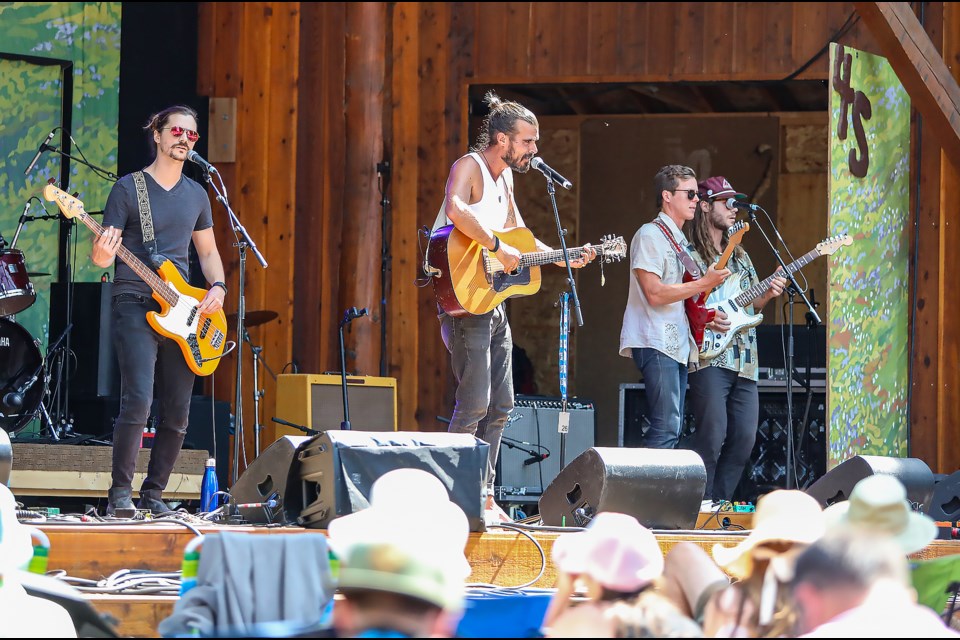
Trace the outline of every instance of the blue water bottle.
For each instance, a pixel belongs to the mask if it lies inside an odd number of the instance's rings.
[[[215,495],[219,492],[216,470],[216,460],[210,457],[206,462],[201,485],[201,512],[207,513],[216,509],[219,505],[219,496]]]

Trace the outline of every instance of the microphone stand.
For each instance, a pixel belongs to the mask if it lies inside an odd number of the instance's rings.
[[[260,422],[260,400],[264,397],[265,393],[264,389],[260,387],[258,365],[262,363],[275,382],[277,380],[277,376],[262,357],[261,354],[264,347],[255,345],[251,341],[248,331],[244,330],[243,340],[249,344],[253,355],[253,365],[254,407],[255,421],[254,428],[255,438],[254,442],[255,452],[255,458],[260,456],[262,426]]]
[[[348,390],[345,360],[344,327],[353,320],[367,314],[367,309],[358,310],[356,307],[352,307],[345,312],[343,319],[339,324],[339,339],[341,370],[341,377],[344,419],[341,423],[341,429],[346,430],[351,430],[349,413]]]
[[[815,310],[783,260],[779,252],[762,227],[758,224],[755,211],[752,207],[748,212],[748,217],[760,231],[765,240],[770,247],[786,278],[790,283],[787,288],[788,298],[788,334],[786,358],[786,441],[786,463],[785,467],[786,479],[786,489],[795,489],[795,484],[793,415],[792,408],[793,395],[794,348],[793,321],[795,297],[799,295],[808,308],[814,323],[818,325],[821,321]],[[766,211],[758,205],[751,205],[757,209],[763,210],[776,233],[776,228]],[[781,243],[786,246],[778,231],[777,236]]]
[[[560,362],[561,408],[558,418],[558,430],[560,434],[560,454],[559,465],[563,470],[565,462],[565,441],[569,426],[569,414],[567,410],[566,385],[566,330],[568,321],[569,309],[568,296],[572,297],[578,326],[583,326],[583,319],[575,282],[565,240],[566,231],[562,226],[556,201],[555,181],[549,176],[545,174],[547,184],[547,189],[555,219],[559,239],[567,273],[567,283],[570,293],[564,292],[561,301],[561,309]]]
[[[245,314],[245,273],[246,251],[249,246],[264,270],[269,266],[254,242],[231,208],[228,200],[227,191],[219,172],[215,172],[218,177],[220,188],[214,183],[209,172],[204,170],[204,178],[217,194],[216,200],[222,204],[227,212],[232,229],[237,239],[235,246],[239,249],[238,304],[237,318],[236,375],[234,454],[230,482],[232,487],[239,478],[239,458],[243,434],[242,399],[242,351],[243,337],[246,333],[244,326]]]

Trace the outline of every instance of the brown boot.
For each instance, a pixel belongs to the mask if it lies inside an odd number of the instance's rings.
[[[140,495],[140,499],[137,505],[137,509],[147,510],[151,511],[154,515],[159,515],[169,513],[173,511],[169,506],[165,504],[161,498],[162,491],[158,490],[141,490]]]

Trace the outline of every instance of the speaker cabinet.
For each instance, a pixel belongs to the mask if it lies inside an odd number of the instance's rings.
[[[908,500],[918,507],[925,509],[934,494],[934,476],[927,464],[917,458],[900,458],[866,455],[858,455],[845,461],[830,471],[806,489],[806,493],[817,499],[823,507],[848,499],[853,487],[863,478],[879,473],[893,475],[902,482],[906,489]]]
[[[609,448],[594,447],[587,450],[563,469],[545,491],[539,502],[539,509],[543,524],[553,526],[586,526],[595,514],[602,512],[621,512],[632,516],[648,528],[671,529],[690,529],[695,526],[706,483],[706,472],[702,459],[693,451],[677,449]]]
[[[271,500],[277,501],[274,506],[264,506],[246,507],[238,510],[248,522],[256,524],[291,524],[296,522],[303,505],[297,453],[312,438],[308,436],[282,436],[263,451],[246,469],[230,491],[233,504],[250,504],[265,503]]]
[[[299,476],[302,482],[304,507],[298,521],[307,528],[326,528],[331,520],[369,506],[370,489],[376,479],[394,469],[411,468],[424,470],[439,478],[450,494],[450,500],[462,508],[468,519],[472,531],[483,531],[484,483],[489,445],[469,434],[437,432],[408,432],[386,433],[339,430],[328,430],[315,437],[299,453]]]
[[[937,521],[954,523],[960,520],[960,471],[956,471],[936,482],[929,507],[926,511],[928,515]]]
[[[219,486],[225,488],[229,486],[230,441],[229,432],[232,427],[229,401],[214,400],[211,396],[193,395],[191,401],[187,434],[183,444],[183,449],[207,450],[216,460],[216,469]]]
[[[340,428],[344,419],[342,385],[340,374],[282,374],[277,377],[277,417],[298,425],[320,431]],[[347,376],[348,405],[352,430],[367,431],[397,431],[396,378],[363,376]],[[273,423],[268,426],[274,430],[273,439],[286,435],[304,435],[299,430]]]
[[[50,343],[58,339],[70,320],[73,324],[69,336],[69,346],[75,357],[76,369],[71,373],[69,390],[71,397],[76,396],[85,398],[100,397],[117,397],[119,393],[119,379],[117,359],[114,350],[111,331],[112,309],[112,282],[73,282],[72,302],[73,306],[72,319],[67,316],[67,287],[64,283],[53,282],[50,291]]]
[[[510,500],[508,496],[540,496],[560,471],[560,446],[561,434],[557,431],[562,402],[558,398],[518,395],[515,400],[515,408],[504,431],[498,461],[498,469],[496,478],[498,499]],[[569,399],[566,407],[571,417],[565,441],[564,462],[570,461],[595,444],[595,412],[593,403]]]

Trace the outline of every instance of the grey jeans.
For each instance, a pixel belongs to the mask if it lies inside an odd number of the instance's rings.
[[[456,318],[441,313],[441,333],[444,343],[451,354],[452,370],[458,383],[455,406],[448,431],[454,433],[470,433],[490,444],[486,478],[487,495],[493,494],[495,470],[505,423],[514,406],[514,394],[512,376],[512,336],[503,305],[486,314]]]

